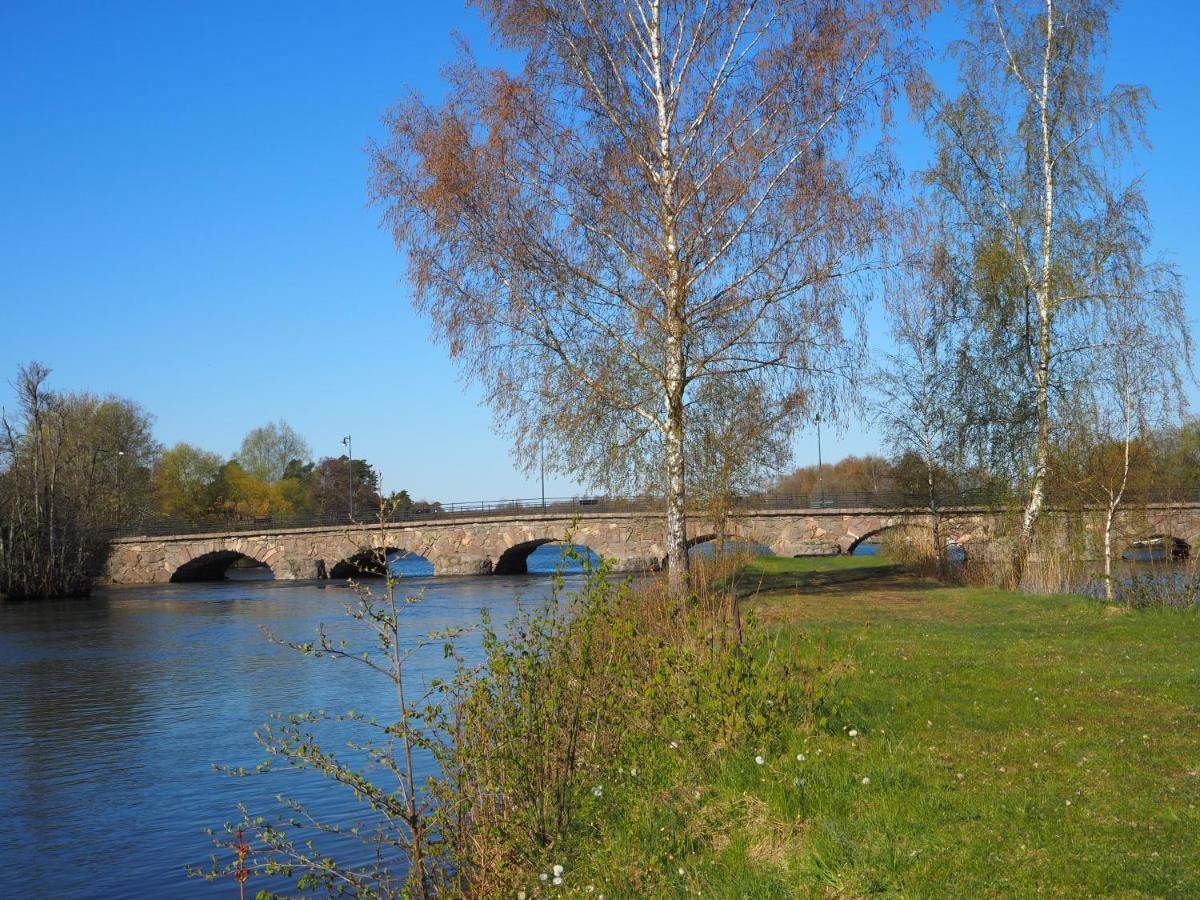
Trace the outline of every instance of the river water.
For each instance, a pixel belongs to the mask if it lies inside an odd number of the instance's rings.
[[[294,640],[309,640],[320,622],[343,628],[342,605],[354,599],[346,585],[336,582],[284,582],[249,580],[100,589],[88,600],[0,606],[0,895],[11,897],[159,897],[236,896],[236,884],[188,880],[184,867],[206,865],[214,846],[202,829],[237,820],[239,800],[256,813],[274,814],[273,796],[281,791],[311,804],[323,816],[348,822],[358,807],[343,789],[301,773],[284,773],[234,780],[212,770],[213,763],[252,766],[264,759],[252,733],[271,713],[318,709],[387,712],[392,695],[387,685],[357,665],[314,660],[267,641],[262,628]],[[414,578],[403,583],[408,592],[424,589],[424,601],[402,612],[410,641],[450,625],[474,625],[485,606],[504,622],[519,595],[530,601],[546,596],[550,580],[537,574],[519,576]],[[420,680],[446,673],[439,646],[415,661],[411,676]],[[268,885],[252,878],[246,894]],[[464,641],[469,651],[477,646],[477,638]]]

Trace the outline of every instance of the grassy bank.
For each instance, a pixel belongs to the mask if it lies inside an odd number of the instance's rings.
[[[905,896],[1197,896],[1200,888],[1200,618],[1193,611],[1108,614],[1096,602],[1070,597],[1028,597],[1003,591],[945,587],[909,576],[878,558],[764,559],[752,564],[740,578],[740,592],[758,594],[745,604],[768,628],[770,647],[799,646],[818,670],[832,673],[815,717],[774,727],[753,746],[731,746],[705,758],[691,758],[687,746],[642,745],[588,813],[593,829],[586,843],[561,849],[564,883],[559,889],[531,880],[528,894],[585,893],[589,885],[607,896],[858,896],[882,891]]]

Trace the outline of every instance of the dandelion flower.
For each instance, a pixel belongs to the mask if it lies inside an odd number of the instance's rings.
[[[757,765],[763,765],[765,761],[763,756],[758,755],[754,758]]]
[[[526,900],[526,893],[523,889],[517,892],[517,900]]]
[[[555,864],[552,869],[554,876],[562,876],[564,869],[562,865]]]
[[[861,783],[864,785],[869,785],[870,783],[870,778],[868,777],[863,777]]]

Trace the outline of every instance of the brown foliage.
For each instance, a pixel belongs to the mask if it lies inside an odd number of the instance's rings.
[[[478,0],[498,44],[522,56],[519,72],[482,68],[468,52],[446,71],[447,95],[439,106],[411,96],[388,115],[389,141],[374,149],[373,195],[406,258],[417,305],[468,373],[485,384],[490,404],[527,462],[545,442],[550,464],[608,486],[666,487],[671,568],[686,570],[684,531],[685,446],[697,393],[709,379],[767,392],[777,405],[830,406],[853,377],[859,342],[845,332],[864,287],[858,280],[889,221],[884,197],[896,174],[882,143],[872,145],[904,78],[914,71],[908,28],[931,4],[919,0],[754,3],[749,0],[661,3]]]

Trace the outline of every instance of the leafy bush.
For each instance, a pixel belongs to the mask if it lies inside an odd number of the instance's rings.
[[[687,821],[676,799],[698,796],[699,783],[733,754],[765,752],[777,734],[802,722],[814,726],[833,713],[830,698],[846,660],[802,658],[803,642],[775,640],[752,619],[742,624],[737,614],[734,559],[698,567],[692,596],[682,607],[654,578],[634,584],[568,549],[585,571],[579,590],[567,592],[562,574],[554,576],[547,601],[523,608],[502,629],[486,614],[481,623],[483,660],[471,666],[460,653],[454,635],[433,635],[453,664],[453,675],[414,699],[405,693],[405,664],[415,648],[400,652],[399,616],[414,597],[398,601],[391,578],[382,599],[363,589],[349,614],[374,634],[374,651],[354,650],[320,632],[315,642],[289,645],[311,656],[353,660],[372,667],[397,690],[394,721],[382,722],[352,713],[337,718],[374,733],[356,746],[363,766],[355,766],[323,750],[315,732],[329,721],[323,713],[286,717],[259,734],[270,757],[320,772],[351,789],[368,808],[370,825],[339,833],[367,843],[376,851],[370,865],[345,867],[294,835],[338,832],[292,802],[276,823],[244,814],[240,828],[230,825],[218,842],[234,854],[233,861],[205,872],[209,878],[255,872],[291,875],[300,887],[365,896],[532,895],[589,872],[593,886],[644,893],[659,891],[696,836],[686,827],[657,845],[630,849],[628,836],[674,812]],[[598,862],[618,845],[640,857],[621,877],[634,879],[618,886]],[[432,752],[441,773],[422,785],[413,773],[412,752]],[[396,788],[383,788],[367,778],[367,767],[389,773]]]

